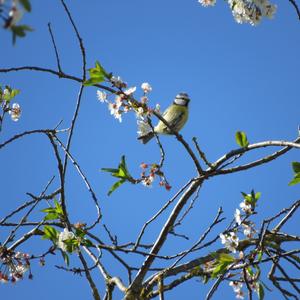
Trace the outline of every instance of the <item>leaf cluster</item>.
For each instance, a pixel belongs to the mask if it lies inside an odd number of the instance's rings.
[[[107,172],[111,173],[111,176],[121,179],[116,182],[113,185],[110,189],[108,193],[108,197],[109,196],[118,188],[127,181],[133,183],[135,183],[135,181],[131,175],[130,174],[127,167],[126,162],[125,156],[124,154],[121,158],[121,160],[118,166],[118,168],[101,168],[101,170]]]
[[[298,162],[292,162],[292,166],[294,173],[294,178],[289,182],[289,186],[292,186],[297,184],[300,183],[300,163]]]

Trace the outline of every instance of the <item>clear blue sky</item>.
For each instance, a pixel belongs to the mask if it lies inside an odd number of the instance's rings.
[[[219,0],[215,8],[204,8],[196,1],[162,0],[67,1],[85,44],[89,67],[98,59],[110,71],[120,76],[131,86],[137,86],[146,81],[152,84],[151,104],[160,103],[164,110],[178,92],[185,91],[191,96],[190,119],[182,133],[188,142],[195,135],[210,161],[237,147],[234,137],[236,130],[246,131],[250,142],[278,139],[292,140],[296,137],[299,118],[300,23],[288,1],[280,1],[275,19],[263,21],[258,27],[235,24],[227,4]],[[88,176],[100,199],[104,214],[103,222],[118,236],[120,244],[135,239],[143,223],[153,215],[194,173],[194,167],[189,157],[173,137],[162,137],[167,155],[165,169],[173,189],[170,193],[155,185],[149,190],[141,186],[124,185],[110,197],[105,196],[113,181],[109,174],[99,172],[100,167],[113,167],[117,165],[122,154],[126,155],[131,172],[138,176],[140,162],[154,162],[159,160],[159,151],[153,142],[145,146],[136,141],[136,121],[134,115],[127,115],[121,124],[111,117],[106,107],[97,101],[94,87],[85,90],[71,151]],[[252,189],[262,192],[257,227],[261,220],[287,206],[299,197],[299,186],[291,187],[286,186],[292,176],[291,161],[300,160],[298,152],[294,151],[272,164],[241,173],[212,179],[205,183],[193,211],[178,232],[192,236],[190,242],[171,237],[169,245],[161,251],[165,254],[171,254],[197,240],[213,219],[219,206],[222,206],[229,221],[241,201],[240,191],[248,192]],[[32,0],[33,11],[23,21],[36,29],[24,39],[19,39],[15,47],[11,45],[10,35],[1,30],[0,67],[33,65],[56,68],[55,58],[46,24],[51,21],[64,71],[77,76],[81,75],[80,52],[74,34],[59,1],[48,0],[40,1]],[[63,118],[62,127],[68,126],[74,110],[78,87],[75,83],[40,73],[20,72],[0,76],[0,82],[20,89],[21,93],[16,99],[24,110],[21,119],[16,123],[6,120],[0,141],[27,129],[52,128]],[[54,156],[46,138],[32,135],[1,150],[1,217],[28,199],[26,191],[38,195],[52,175],[57,174]],[[84,279],[55,269],[54,264],[63,265],[62,258],[58,255],[52,259],[47,259],[45,269],[33,264],[34,281],[25,280],[14,286],[0,286],[2,298],[44,300],[69,298],[75,300],[90,299],[89,287]],[[86,222],[95,217],[92,201],[74,168],[70,164],[67,185],[67,196],[72,222]],[[209,287],[194,280],[167,294],[166,299],[203,299]],[[22,246],[22,251],[38,253],[50,245],[38,239]],[[232,290],[225,283],[214,299],[235,299]],[[158,234],[159,226],[152,226],[144,240],[150,244]],[[108,257],[111,275],[118,275],[119,267]],[[269,151],[258,151],[254,154],[246,156],[243,161],[264,155]],[[277,292],[267,294],[265,299],[281,299]],[[293,234],[297,225],[295,220],[287,227]],[[106,237],[102,227],[96,234]],[[214,234],[225,229],[226,221]],[[166,214],[157,223],[163,224]],[[115,300],[122,297],[117,292]],[[1,240],[6,239],[2,232]]]

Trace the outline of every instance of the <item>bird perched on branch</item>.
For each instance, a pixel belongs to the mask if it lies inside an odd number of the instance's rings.
[[[175,98],[173,102],[165,111],[162,116],[166,120],[170,126],[174,131],[178,132],[182,129],[186,122],[188,118],[188,113],[189,115],[188,108],[189,102],[190,100],[188,94],[184,93],[179,93]],[[154,133],[161,134],[173,134],[169,127],[160,120],[154,128],[154,132],[150,128],[151,131],[144,133],[145,130],[140,130],[140,136],[137,138],[144,144],[148,143],[154,136]]]

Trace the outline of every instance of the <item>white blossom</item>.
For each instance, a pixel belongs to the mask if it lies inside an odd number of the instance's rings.
[[[65,227],[64,231],[59,234],[59,237],[57,243],[57,247],[61,249],[62,251],[66,252],[67,250],[67,245],[63,242],[66,240],[74,238],[74,236],[75,236],[73,232],[71,232],[66,228]]]
[[[248,213],[248,215],[253,213],[252,205],[251,204],[246,202],[247,201],[244,201],[240,203],[240,207],[247,215]]]
[[[244,299],[244,292],[242,291],[240,291],[236,293],[236,298],[239,299]]]
[[[150,84],[146,82],[142,83],[141,87],[144,92],[144,93],[148,93],[152,91],[152,88]]]
[[[117,96],[114,103],[108,103],[108,108],[111,114],[112,115],[121,122],[122,122],[122,115],[120,110],[121,104],[122,106],[122,101],[120,97],[118,96]]]
[[[132,87],[128,88],[128,89],[124,91],[124,94],[128,95],[127,96],[131,95],[136,91],[136,87]]]
[[[236,281],[231,281],[230,280],[229,285],[233,288],[234,292],[237,292],[241,290],[243,286],[244,285],[240,282]]]
[[[216,0],[198,0],[198,1],[202,6],[206,7],[210,6],[214,6],[216,4]]]
[[[142,180],[142,184],[147,187],[151,187],[154,180],[155,175],[154,174],[150,174],[150,175],[146,177]]]
[[[16,265],[12,271],[11,269],[12,276],[15,276],[16,279],[18,279],[22,278],[23,274],[29,269],[29,265],[20,263],[21,264]]]
[[[243,284],[241,282],[235,281],[231,281],[229,284],[233,289],[236,295],[236,298],[239,299],[244,299],[244,292],[242,290]]]
[[[244,229],[243,230],[243,234],[248,238],[252,238],[254,236],[255,232],[255,230],[251,226],[247,224],[244,224],[242,225]]]
[[[107,102],[107,94],[104,92],[100,90],[97,90],[97,97],[99,101],[103,103],[106,102]]]
[[[12,120],[14,121],[18,121],[21,115],[21,109],[19,104],[18,103],[14,103],[10,109],[9,112],[10,115]]]
[[[241,225],[242,222],[241,217],[241,213],[239,209],[236,209],[235,214],[234,213],[235,220],[238,225]]]
[[[146,104],[148,101],[148,97],[146,96],[142,96],[140,99],[140,100],[142,104]]]
[[[274,16],[277,7],[269,2],[269,0],[228,0],[228,3],[232,11],[233,16],[238,23],[248,23],[252,25],[256,25],[259,24],[263,17],[271,18]]]
[[[219,236],[221,240],[221,243],[224,244],[225,248],[226,248],[230,251],[234,253],[236,253],[237,248],[239,243],[239,239],[236,234],[236,233],[231,231],[231,232],[225,234],[221,233]]]
[[[143,108],[141,107],[139,107],[136,111],[136,117],[142,119],[143,119],[143,117],[145,113]]]
[[[124,82],[123,81],[120,76],[112,76],[110,80],[113,85],[118,88],[121,88],[126,87],[126,83]]]
[[[9,14],[10,20],[8,26],[10,28],[15,25],[16,25],[19,20],[20,22],[20,18],[21,19],[23,15],[23,11],[22,11],[19,9],[14,5],[10,11]]]

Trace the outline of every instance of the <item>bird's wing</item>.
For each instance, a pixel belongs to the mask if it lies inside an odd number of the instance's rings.
[[[175,112],[170,112],[168,111],[163,114],[163,116],[164,118],[174,130],[177,130],[178,125],[182,122],[182,117],[183,119],[184,112],[178,111],[174,113]],[[171,132],[169,128],[162,122],[160,120],[160,131],[167,133],[169,133]],[[170,119],[173,121],[168,121],[168,119]]]
[[[175,129],[175,131],[177,127],[182,120],[184,113],[185,112],[179,112],[175,114],[171,122],[169,123],[171,127]]]

